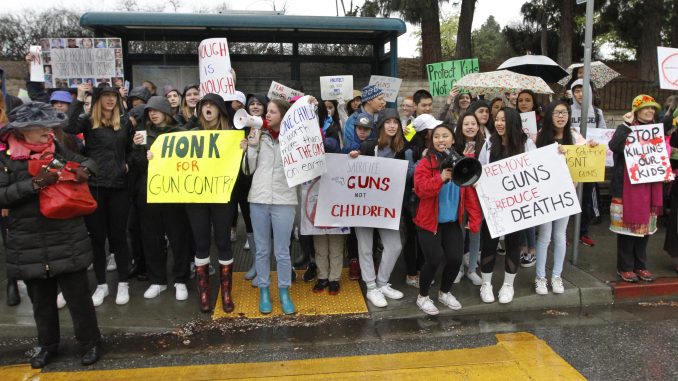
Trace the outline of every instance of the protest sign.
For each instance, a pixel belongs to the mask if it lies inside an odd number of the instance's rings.
[[[523,130],[530,138],[534,142],[536,142],[537,133],[538,133],[537,127],[536,114],[533,110],[532,112],[520,113],[522,124]]]
[[[317,203],[319,188],[320,177],[315,179],[301,184],[301,217],[300,230],[302,235],[349,234],[351,228],[345,227],[315,227],[314,224],[317,207]]]
[[[286,178],[289,188],[315,178],[326,172],[325,152],[317,115],[314,104],[309,103],[310,96],[304,96],[295,102],[282,119],[279,137],[280,149]]]
[[[607,148],[604,144],[591,147],[587,144],[585,145],[564,145],[562,146],[565,151],[565,156],[568,168],[573,181],[578,182],[600,182],[604,181],[605,175],[605,161]]]
[[[606,154],[605,167],[614,167],[613,153],[608,146],[610,140],[614,134],[615,129],[598,128],[588,128],[586,132],[586,141],[590,140],[594,141],[600,145],[606,145]],[[576,131],[580,133],[580,127],[572,127]]]
[[[320,186],[315,218],[315,226],[348,226],[381,228],[398,230],[400,225],[400,218],[408,163],[404,160],[389,159],[362,155],[354,159],[342,154],[327,154],[326,158],[328,170],[320,179]]]
[[[304,96],[304,93],[288,87],[277,82],[273,81],[272,82],[267,95],[271,99],[276,98],[286,100],[284,101],[290,102],[293,97],[298,96]]]
[[[32,55],[32,59],[30,63],[30,82],[43,82],[45,74],[44,69],[42,58],[42,51],[41,46],[30,46],[29,51]]]
[[[472,59],[468,59],[427,64],[427,72],[430,90],[432,96],[448,96],[452,88],[458,80],[467,74],[479,72],[479,66],[477,57]]]
[[[235,100],[235,83],[231,71],[231,64],[228,46],[228,42],[226,38],[212,38],[201,41],[198,48],[199,60],[200,85],[199,85],[201,97],[209,93],[219,94],[225,101]]]
[[[321,98],[323,100],[336,100],[340,95],[345,100],[349,100],[352,98],[353,90],[353,75],[346,75],[344,76],[320,76]]]
[[[384,100],[387,102],[396,102],[399,91],[402,83],[402,79],[398,78],[384,76],[372,75],[370,78],[369,85],[374,85],[378,88],[382,90],[384,95]]]
[[[201,130],[162,134],[155,141],[151,147],[153,158],[148,162],[147,203],[226,203],[230,201],[231,192],[236,182],[243,154],[240,143],[244,136],[244,131],[213,131]]]
[[[629,134],[625,143],[624,153],[628,175],[632,184],[636,184],[669,181],[673,179],[673,175],[669,161],[670,153],[667,153],[663,128],[663,124],[645,125],[631,126],[632,132]]]
[[[476,189],[491,236],[494,238],[575,214],[581,212],[575,189],[563,156],[558,153],[557,143],[485,165]]]
[[[671,90],[678,90],[678,49],[674,48],[657,47],[658,57],[659,72],[660,88]]]
[[[89,83],[95,86],[104,83],[114,86],[122,87],[124,82],[124,71],[121,38],[42,38],[40,42],[44,72],[45,88],[61,88],[76,87],[83,83]]]

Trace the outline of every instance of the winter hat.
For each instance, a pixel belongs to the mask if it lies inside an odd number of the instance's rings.
[[[468,111],[475,114],[475,113],[478,109],[485,108],[490,109],[490,105],[487,101],[483,100],[478,100],[470,104]]]
[[[359,98],[357,97],[362,97],[362,94],[360,90],[358,90],[354,89],[353,91],[353,95],[352,99]]]
[[[419,132],[428,129],[433,129],[439,125],[444,123],[442,121],[438,120],[430,114],[424,114],[417,116],[414,120],[412,124],[415,129],[415,131]]]
[[[65,91],[53,91],[50,97],[50,103],[54,102],[58,102],[71,103],[73,98],[72,97],[69,92]]]
[[[379,88],[374,85],[368,85],[363,88],[361,93],[362,103],[365,103],[376,98],[384,92]]]
[[[134,118],[138,121],[141,121],[143,117],[146,106],[145,104],[144,104],[136,106],[128,111],[128,115]]]
[[[255,99],[257,100],[264,106],[264,110],[266,109],[268,104],[270,100],[266,94],[262,93],[251,93],[247,95],[247,100],[246,105],[247,109],[254,98]]]
[[[394,119],[398,121],[402,129],[402,123],[400,119],[400,117],[397,111],[397,110],[391,108],[387,108],[382,110],[378,113],[377,124],[377,129],[381,129],[386,121],[386,120],[390,119]]]
[[[222,116],[227,117],[229,116],[225,102],[221,96],[217,94],[209,93],[204,95],[202,99],[196,104],[197,114],[200,115],[202,106],[203,106],[204,102],[208,101],[215,104]]]
[[[187,91],[193,88],[199,91],[199,85],[197,84],[190,84],[185,87],[182,94],[182,99],[185,98]]]
[[[68,121],[66,114],[58,111],[49,104],[41,102],[29,102],[13,109],[8,115],[9,122],[6,126],[2,128],[0,135],[4,138],[9,131],[21,129],[28,127],[44,127],[49,128],[64,127]]]
[[[240,91],[236,91],[235,94],[236,99],[235,100],[239,102],[243,105],[245,105],[247,102],[246,98],[244,93]]]
[[[166,85],[165,87],[164,85],[163,93],[166,98],[171,92],[176,92],[177,94],[177,95],[181,96],[181,94],[178,89],[171,85]]]
[[[140,99],[146,103],[150,99],[151,95],[150,91],[145,87],[143,86],[139,86],[134,88],[130,91],[130,92],[127,97],[128,101],[130,101],[134,98],[136,98]]]
[[[356,127],[361,126],[359,127],[373,128],[374,126],[374,119],[372,115],[366,112],[362,112],[357,115],[356,119],[355,124]]]
[[[661,111],[661,106],[656,102],[654,98],[646,94],[642,94],[637,96],[633,99],[632,106],[632,111],[634,114],[639,110],[646,107],[652,107],[656,109],[656,111]]]
[[[115,94],[118,99],[118,102],[121,102],[121,98],[120,93],[116,87],[108,86],[98,86],[92,90],[92,98],[91,105],[95,104],[104,93],[111,93]]]
[[[147,114],[149,109],[153,109],[161,112],[171,117],[171,107],[168,100],[163,96],[151,96],[144,108],[144,113]]]

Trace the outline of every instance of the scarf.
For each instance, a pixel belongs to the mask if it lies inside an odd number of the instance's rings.
[[[268,131],[273,138],[274,140],[278,140],[279,132],[280,131],[275,131],[271,129],[268,125],[263,125],[261,128],[262,132],[264,131]]]
[[[53,155],[55,151],[54,135],[50,133],[49,142],[42,144],[30,144],[22,140],[17,139],[12,133],[8,137],[7,141],[12,161],[13,160],[43,159],[44,156]]]

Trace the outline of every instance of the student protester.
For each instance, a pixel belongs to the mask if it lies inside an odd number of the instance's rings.
[[[149,92],[150,96],[154,96],[158,95],[157,92],[157,86],[152,82],[148,80],[144,80],[142,83],[142,86],[146,88]]]
[[[182,99],[178,89],[172,86],[170,86],[164,94],[170,104],[172,116],[176,118],[176,117],[180,112]]]
[[[196,106],[200,99],[200,94],[199,85],[195,84],[191,84],[186,86],[183,91],[181,98],[182,99],[181,104],[180,114],[175,117],[180,125],[186,124],[192,117],[196,115],[195,110]]]
[[[246,172],[253,173],[252,185],[248,197],[256,246],[256,262],[257,285],[259,289],[259,309],[261,313],[267,314],[272,312],[272,307],[269,288],[270,282],[270,257],[272,245],[276,256],[279,294],[283,314],[294,314],[296,309],[289,293],[291,282],[292,267],[289,249],[298,199],[296,187],[288,187],[283,167],[278,138],[283,117],[290,107],[288,102],[273,98],[268,104],[266,115],[267,126],[257,129],[251,129],[248,139],[241,141],[241,148],[246,149],[246,156],[242,166],[247,166]]]
[[[455,87],[453,87],[446,101],[445,105],[441,111],[438,118],[448,125],[453,126],[455,122],[459,119],[459,117],[467,111],[471,103],[471,95],[467,92],[461,92]]]
[[[343,136],[343,132],[338,112],[338,102],[335,100],[326,100],[321,103],[318,108],[318,117],[319,123],[325,137],[335,139],[337,143],[341,144]]]
[[[147,88],[143,86],[139,86],[131,89],[127,97],[127,109],[129,110],[139,105],[146,104],[151,96],[151,94]]]
[[[535,145],[522,130],[522,124],[519,112],[511,107],[504,107],[497,114],[494,121],[495,131],[484,144],[479,156],[480,162],[484,165],[527,152],[536,149]],[[483,282],[480,291],[481,300],[486,303],[492,303],[495,299],[491,283],[497,251],[499,238],[492,238],[485,220],[482,225],[481,242],[481,277]],[[513,284],[520,262],[520,235],[522,231],[519,231],[505,235],[506,254],[505,259],[505,271],[503,284],[499,292],[499,303],[508,303],[513,300],[514,292]]]
[[[504,106],[510,108],[517,109],[517,105],[518,93],[516,92],[507,92],[504,94],[504,98],[503,100]]]
[[[431,94],[427,90],[421,89],[416,91],[413,95],[413,101],[415,105],[415,112],[414,117],[416,117],[425,114],[433,114],[433,98]]]
[[[154,298],[167,289],[167,253],[164,249],[165,243],[164,236],[166,235],[172,250],[173,260],[173,274],[176,300],[182,301],[188,298],[186,284],[190,274],[190,227],[183,204],[166,203],[162,204],[146,203],[147,195],[148,161],[154,159],[150,149],[154,141],[163,134],[184,131],[171,115],[171,108],[166,98],[161,96],[154,96],[149,99],[144,115],[145,123],[137,127],[137,131],[133,137],[134,149],[132,154],[134,165],[137,169],[134,184],[137,206],[141,219],[142,237],[146,265],[151,284],[144,294],[144,298],[149,299]]]
[[[338,110],[341,126],[342,124],[342,130],[345,126],[346,120],[357,111],[360,110],[360,105],[362,104],[361,91],[353,89],[353,98],[347,102],[342,97],[338,98]]]
[[[368,85],[362,89],[362,97],[361,95],[362,104],[361,108],[352,114],[347,120],[344,127],[344,138],[343,145],[352,151],[359,149],[360,143],[355,136],[355,130],[354,126],[357,118],[361,113],[369,113],[375,120],[378,113],[387,105],[384,99],[383,91],[374,85]],[[376,133],[373,129],[371,138],[376,138]]]
[[[648,238],[657,231],[657,217],[662,214],[663,204],[663,186],[661,182],[637,184],[631,184],[627,171],[624,150],[626,146],[627,138],[632,132],[632,126],[652,124],[656,122],[656,115],[662,107],[649,95],[641,94],[634,98],[632,104],[632,115],[631,119],[618,126],[608,145],[614,156],[614,164],[610,186],[610,191],[612,198],[610,209],[611,219],[610,230],[617,234],[617,271],[622,280],[633,283],[642,280],[648,282],[655,281],[655,276],[646,268]]]
[[[490,124],[492,124],[496,115],[500,109],[504,107],[504,102],[502,97],[494,97],[490,102],[490,114],[491,114],[490,118],[488,122]],[[489,134],[486,136],[489,137]]]
[[[109,292],[106,276],[107,259],[106,254],[106,238],[115,251],[114,255],[118,277],[116,304],[123,305],[129,302],[128,268],[129,260],[126,232],[129,203],[127,174],[132,163],[131,156],[133,129],[128,122],[128,118],[122,114],[122,99],[117,89],[112,87],[98,87],[93,90],[91,110],[89,114],[83,113],[85,86],[78,88],[78,98],[73,104],[69,124],[63,131],[72,134],[83,134],[86,148],[85,155],[96,162],[99,168],[99,174],[89,180],[90,190],[98,205],[95,212],[84,218],[91,238],[94,255],[93,263],[98,285],[92,297],[94,306],[100,306]]]
[[[377,229],[384,248],[378,268],[378,273],[375,274],[375,265],[373,255],[373,238],[374,228],[364,227],[356,227],[355,232],[358,241],[359,259],[362,279],[365,283],[367,288],[367,298],[375,307],[386,307],[388,303],[385,298],[398,299],[403,298],[403,293],[392,288],[388,282],[392,271],[399,256],[402,248],[399,231],[381,228]],[[355,158],[362,155],[393,159],[404,159],[405,144],[399,115],[395,109],[384,109],[379,113],[377,127],[378,131],[376,140],[371,139],[363,142],[360,146],[360,150],[354,150],[349,153],[350,157]]]
[[[405,127],[411,124],[415,117],[415,107],[414,102],[412,96],[407,96],[401,101],[400,108],[401,125]]]
[[[520,113],[525,113],[534,111],[537,123],[537,129],[540,130],[542,123],[542,112],[541,107],[536,100],[534,92],[526,89],[522,90],[518,93],[517,104],[517,108]]]
[[[485,138],[490,137],[493,131],[493,126],[490,120],[492,117],[490,104],[484,100],[477,100],[471,104],[468,111],[475,115],[479,124],[479,130],[482,136],[484,142]],[[482,143],[478,148],[478,149],[482,148]]]
[[[30,360],[31,368],[44,368],[57,354],[60,340],[59,315],[57,304],[57,294],[60,287],[68,304],[76,338],[83,353],[80,364],[91,365],[101,357],[101,336],[98,326],[96,314],[91,298],[86,269],[92,260],[92,251],[83,218],[53,219],[44,217],[40,211],[40,201],[38,195],[41,190],[57,182],[60,175],[57,170],[41,170],[34,176],[29,175],[28,166],[30,160],[55,157],[78,163],[79,167],[73,170],[79,183],[85,182],[91,174],[97,173],[96,162],[71,152],[54,139],[51,129],[63,127],[67,122],[67,116],[44,103],[32,101],[9,112],[9,123],[1,129],[0,139],[6,146],[0,154],[0,164],[6,169],[0,172],[0,208],[7,208],[12,217],[9,223],[6,257],[8,279],[19,279],[24,281],[33,307],[33,313],[38,333],[39,350]]]

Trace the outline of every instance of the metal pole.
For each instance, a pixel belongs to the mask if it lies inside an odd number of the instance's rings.
[[[580,125],[580,132],[585,139],[588,120],[589,105],[592,95],[590,85],[590,72],[592,41],[592,31],[594,4],[594,0],[586,0],[586,19],[585,40],[584,63],[584,74],[582,90],[583,90],[583,100],[581,108]],[[578,261],[581,220],[581,213],[575,216],[575,226],[572,259],[572,264],[576,265]],[[583,192],[583,188],[580,182],[577,187],[577,196],[581,203]]]

